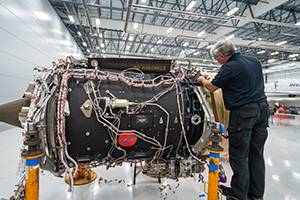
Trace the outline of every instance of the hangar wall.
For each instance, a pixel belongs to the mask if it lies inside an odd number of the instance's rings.
[[[33,79],[33,68],[37,66],[49,67],[53,61],[56,61],[69,55],[72,55],[77,58],[83,57],[83,54],[80,49],[51,6],[48,1],[42,0],[32,0],[28,1],[16,0],[1,0],[0,5],[0,91],[0,105],[21,98],[28,85]]]

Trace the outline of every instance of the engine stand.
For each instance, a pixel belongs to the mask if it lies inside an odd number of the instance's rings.
[[[204,192],[206,193],[208,197],[207,200],[215,200],[222,199],[222,192],[218,186],[219,184],[218,179],[219,181],[219,171],[220,155],[223,151],[223,148],[219,146],[219,142],[223,141],[222,140],[221,137],[217,134],[216,133],[209,138],[212,142],[212,144],[207,147],[207,149],[210,153],[209,164],[209,177],[208,182],[205,182]],[[208,192],[206,192],[206,185],[208,185]],[[220,192],[220,197],[219,194],[219,190]]]

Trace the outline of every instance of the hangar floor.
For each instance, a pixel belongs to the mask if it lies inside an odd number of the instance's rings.
[[[163,179],[160,185],[157,180],[141,174],[137,178],[136,186],[132,186],[133,168],[128,164],[123,164],[123,166],[114,168],[107,170],[103,166],[93,170],[98,174],[97,180],[90,184],[75,187],[75,193],[74,200],[114,199],[133,200],[157,200],[161,199],[184,200],[188,200],[199,199],[199,194],[203,194],[203,184],[196,178],[181,179],[177,182],[169,179]],[[278,126],[275,124],[270,124],[269,135],[265,148],[266,174],[266,185],[265,200],[299,200],[300,182],[300,161],[299,157],[300,147],[300,136],[299,138],[300,122],[292,122],[287,126]],[[21,143],[21,130],[0,122],[0,198],[8,199],[12,195],[17,177],[15,174],[17,172]],[[57,178],[47,172],[42,172],[40,176],[40,200],[60,200],[71,199],[68,187],[62,178]],[[221,161],[226,171],[227,178],[230,179],[232,173],[229,166],[228,158],[222,157]],[[160,193],[159,186],[170,184],[170,190],[168,187]],[[111,183],[98,182],[100,177]],[[206,181],[208,177],[207,169],[203,174]],[[229,185],[229,179],[226,185]]]

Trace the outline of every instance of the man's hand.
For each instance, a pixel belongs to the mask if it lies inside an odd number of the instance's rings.
[[[218,87],[210,83],[212,82],[210,80],[206,80],[203,76],[199,76],[198,80],[197,78],[198,83],[203,85],[209,90],[212,92],[213,92],[218,89],[219,89]]]
[[[204,80],[206,79],[202,76],[199,76],[197,80],[199,84],[203,84],[203,80]]]

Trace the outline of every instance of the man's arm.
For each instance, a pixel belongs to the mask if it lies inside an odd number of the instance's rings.
[[[213,92],[217,90],[218,89],[219,89],[218,87],[212,84],[210,80],[206,80],[203,76],[200,76],[197,80],[200,84],[204,85],[209,91]]]

